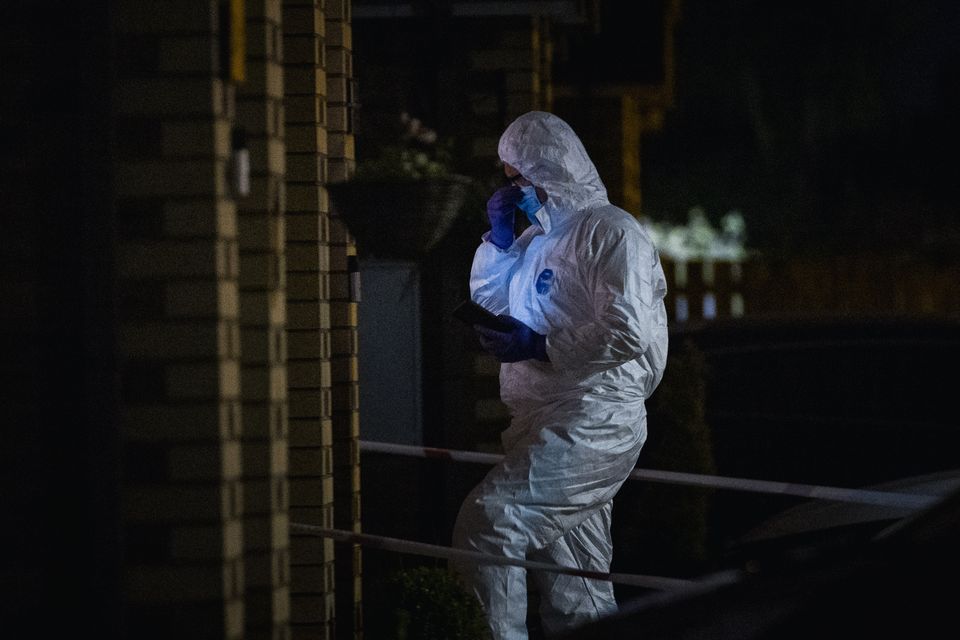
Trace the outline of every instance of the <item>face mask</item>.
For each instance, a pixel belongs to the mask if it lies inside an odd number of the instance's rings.
[[[520,187],[523,196],[516,206],[525,213],[532,224],[540,224],[535,215],[543,206],[536,193],[536,188],[532,185]]]

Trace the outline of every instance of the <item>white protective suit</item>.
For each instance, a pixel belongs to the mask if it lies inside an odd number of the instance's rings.
[[[532,359],[500,365],[501,396],[513,418],[502,439],[506,456],[464,500],[453,532],[456,547],[608,573],[612,555],[610,531],[612,498],[634,467],[647,434],[645,402],[663,377],[669,336],[664,301],[666,285],[658,255],[646,231],[633,216],[608,202],[606,191],[579,138],[563,120],[545,112],[530,112],[518,118],[502,133],[498,155],[549,196],[537,215],[540,225],[532,225],[504,251],[484,237],[475,254],[470,279],[471,298],[494,313],[512,315],[546,337],[547,362]],[[616,611],[612,583],[549,572],[532,572],[542,601],[540,613],[545,631],[554,634]],[[481,601],[495,639],[527,639],[525,570],[518,567],[455,564]]]

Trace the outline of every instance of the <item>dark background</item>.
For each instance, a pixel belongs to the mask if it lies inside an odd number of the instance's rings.
[[[749,248],[778,261],[865,253],[892,258],[906,254],[934,260],[958,253],[960,238],[955,191],[958,95],[960,4],[943,1],[762,2],[745,0],[685,0],[675,31],[675,96],[659,131],[644,134],[641,150],[643,214],[656,222],[686,222],[691,207],[702,206],[715,224],[730,209],[743,212]],[[662,386],[650,401],[650,436],[638,466],[779,481],[855,487],[954,467],[959,435],[950,414],[949,364],[959,346],[955,318],[876,318],[854,313],[840,320],[812,307],[803,317],[772,320],[756,316],[703,326],[673,326],[670,363]],[[773,514],[801,502],[800,498],[634,483],[626,485],[615,503],[615,571],[694,576],[724,561],[739,536]],[[450,106],[460,97],[457,73],[466,64],[441,16],[412,20],[411,47],[384,47],[385,26],[355,23],[355,62],[361,87],[357,145],[359,159],[372,154],[398,111],[409,110],[445,136],[469,135],[472,122]],[[470,399],[480,385],[463,370],[476,346],[469,333],[449,321],[448,311],[465,295],[470,259],[485,224],[480,193],[470,216],[463,216],[441,245],[421,263],[424,298],[424,444],[469,449],[461,430],[472,420]],[[364,528],[447,545],[458,502],[486,470],[483,466],[364,455]],[[660,82],[662,36],[656,28],[663,2],[602,2],[599,33],[572,32],[558,42],[554,80],[570,84]],[[404,486],[409,516],[396,515],[397,486],[378,480],[383,469],[389,477],[417,478]],[[495,172],[494,158],[462,164],[464,172]],[[580,117],[587,127],[611,126],[599,112]],[[367,554],[368,576],[374,576],[381,554]],[[447,495],[443,504],[429,498],[437,491]],[[495,396],[494,380],[481,392]]]
[[[667,114],[662,132],[646,136],[642,153],[645,212],[655,220],[685,221],[690,206],[702,205],[714,221],[733,208],[744,212],[750,246],[780,252],[828,253],[867,249],[895,251],[956,251],[960,241],[956,193],[960,75],[960,4],[942,0],[860,0],[768,2],[745,0],[685,0],[676,35],[676,105]]]

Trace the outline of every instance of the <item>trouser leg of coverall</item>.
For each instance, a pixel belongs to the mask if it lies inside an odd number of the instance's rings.
[[[607,485],[595,503],[585,494],[561,492],[553,497],[556,501],[532,499],[527,470],[498,466],[465,498],[454,528],[454,546],[491,555],[522,559],[541,548],[552,547],[555,554],[567,556],[566,565],[578,563],[601,567],[609,567],[610,549],[609,533],[610,503],[622,478]],[[454,562],[454,567],[482,603],[494,640],[526,640],[526,571],[517,567]],[[593,613],[585,613],[583,604],[574,607],[568,614],[592,619],[611,609],[610,584],[581,580],[573,584],[578,591],[597,588],[601,594],[594,599],[598,603]],[[597,545],[598,560],[585,560],[591,543]],[[557,541],[585,522],[590,522],[562,544]],[[589,599],[589,594],[574,595],[574,600]],[[511,501],[504,501],[504,495],[511,497]]]
[[[526,570],[520,567],[501,565],[478,565],[454,561],[453,566],[480,601],[494,640],[526,640],[528,636],[526,625],[527,599]],[[453,539],[454,547],[488,554],[523,559],[525,555],[525,548],[497,535],[477,535],[476,523],[487,518],[494,520],[503,518],[510,506],[505,504],[495,504],[483,509],[483,484],[474,488],[462,506],[455,525]],[[503,512],[499,517],[490,513],[491,507]],[[492,526],[488,532],[493,533],[496,529]]]
[[[589,415],[571,422],[572,411],[564,411],[562,420],[551,421],[549,416],[538,415],[539,423],[524,424],[516,418],[510,428],[520,437],[504,439],[506,455],[469,494],[462,504],[454,530],[455,547],[491,555],[522,559],[528,554],[550,546],[602,510],[606,509],[635,464],[645,438],[645,413],[642,403],[618,406],[618,421],[588,421]],[[524,640],[528,637],[526,627],[526,583],[524,570],[513,567],[454,562],[453,566],[481,601],[495,640]],[[597,538],[601,546],[592,552],[608,559],[609,535]],[[571,542],[588,553],[590,538],[575,538]],[[580,584],[586,589],[592,589],[596,580]],[[597,448],[596,443],[608,444]]]
[[[596,580],[549,571],[532,571],[531,575],[537,587],[541,599],[540,612],[544,632],[551,635],[577,627],[617,611],[613,585],[610,581]],[[530,555],[531,560],[604,573],[608,573],[612,556],[612,543],[610,533],[612,503],[608,503],[605,507],[596,511],[593,515],[552,544]],[[599,555],[595,554],[597,549],[603,552]]]

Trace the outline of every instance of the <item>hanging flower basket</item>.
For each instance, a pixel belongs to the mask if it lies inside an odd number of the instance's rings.
[[[340,217],[356,240],[358,253],[363,257],[414,260],[419,259],[436,246],[449,231],[460,211],[472,180],[460,174],[414,180],[399,178],[353,180],[327,185],[333,215]]]

